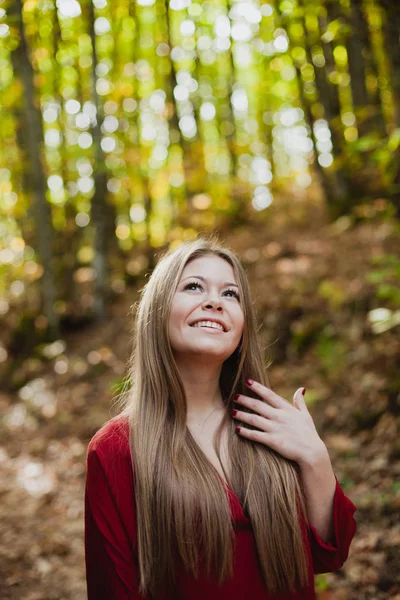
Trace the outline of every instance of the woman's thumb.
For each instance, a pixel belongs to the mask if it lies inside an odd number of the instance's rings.
[[[295,406],[301,410],[308,410],[304,399],[304,395],[306,391],[306,388],[302,387],[298,388],[294,394],[293,399]]]

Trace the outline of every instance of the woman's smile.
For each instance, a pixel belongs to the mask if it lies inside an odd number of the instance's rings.
[[[213,325],[215,326],[209,325],[193,325],[192,328],[196,328],[204,330],[209,332],[224,333],[226,333],[220,327]]]
[[[226,332],[227,328],[222,321],[214,319],[205,319],[200,321],[196,321],[189,326],[194,327],[195,327],[208,328],[206,329],[212,328],[222,332]]]

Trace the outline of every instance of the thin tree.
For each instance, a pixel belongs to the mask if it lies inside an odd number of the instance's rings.
[[[367,89],[367,73],[372,71],[376,76],[376,70],[373,61],[367,21],[362,0],[352,0],[350,4],[350,10],[347,16],[347,22],[350,30],[346,36],[346,45],[348,60],[353,107],[356,118],[359,136],[379,131],[384,132],[385,128],[379,95],[379,86],[377,86],[372,98]]]
[[[292,58],[296,74],[296,80],[300,104],[304,112],[305,120],[309,128],[311,139],[316,150],[318,140],[315,134],[314,125],[316,121],[312,111],[312,101],[305,92],[301,69],[306,65],[305,61],[300,61]],[[335,200],[335,183],[334,179],[320,164],[316,159],[314,165],[328,205],[332,205]],[[284,17],[279,7],[278,2],[274,6],[277,13],[281,26],[287,25]],[[291,52],[294,46],[289,26],[286,30],[287,31],[289,46],[289,52]],[[299,19],[299,23],[304,31],[302,19]],[[297,15],[300,13],[297,10]],[[310,53],[308,57],[310,60]]]
[[[307,28],[305,18],[307,7],[314,11],[314,6],[309,5],[307,0],[298,2],[304,8],[303,17],[303,25],[305,33],[305,48],[308,62],[313,66],[318,97],[324,108],[324,115],[331,133],[332,151],[334,162],[330,170],[330,174],[334,182],[331,188],[332,194],[332,200],[329,204],[331,215],[337,217],[347,212],[349,199],[351,195],[351,188],[345,166],[341,159],[343,143],[341,120],[341,109],[338,88],[331,80],[329,76],[336,68],[332,50],[330,42],[322,40],[322,47],[324,59],[324,64],[319,64],[313,59],[312,46],[319,42],[321,32],[326,31],[329,21],[322,10],[318,10],[318,30],[311,31]],[[331,5],[328,0],[327,7]]]
[[[23,104],[24,122],[24,130],[23,137],[26,155],[26,167],[29,174],[30,187],[33,200],[33,213],[35,224],[35,234],[37,251],[43,270],[43,274],[39,281],[41,302],[41,311],[47,320],[49,334],[51,338],[57,337],[59,330],[59,318],[54,307],[56,296],[53,267],[53,241],[54,237],[50,206],[46,198],[46,177],[42,157],[44,141],[42,118],[34,83],[34,72],[29,53],[23,18],[23,9],[21,0],[16,0],[9,6],[9,13],[10,23],[15,23],[20,43],[11,51],[11,59],[15,77],[20,77],[22,86],[24,92],[21,98]]]
[[[137,107],[134,115],[132,119],[132,123],[135,133],[136,148],[134,152],[138,159],[132,170],[133,174],[132,180],[140,179],[143,202],[143,207],[145,211],[146,236],[145,249],[147,258],[148,268],[151,269],[155,266],[155,257],[151,241],[151,236],[150,225],[153,209],[153,204],[150,189],[150,184],[148,174],[148,167],[142,144],[140,142],[140,127],[139,123],[140,109],[140,103],[139,92],[136,78],[132,78],[133,90],[133,95],[137,94]],[[141,26],[137,11],[137,2],[129,2],[129,15],[133,20],[135,25],[134,30],[134,39],[132,43],[132,61],[135,65],[141,56],[140,40],[141,34]]]
[[[391,85],[393,94],[394,110],[394,122],[396,128],[400,128],[400,14],[398,0],[380,0],[380,4],[384,11],[384,21],[383,28],[386,45],[386,50],[389,60],[391,75]],[[400,145],[397,144],[393,163],[394,167],[394,172],[390,186],[390,194],[395,205],[397,216],[400,217]]]
[[[177,87],[177,75],[175,65],[171,55],[174,44],[171,33],[171,23],[169,3],[167,0],[163,0],[165,7],[165,28],[166,42],[170,50],[169,76],[167,82],[167,87],[170,106],[169,118],[169,122],[174,138],[182,149],[182,163],[184,175],[183,196],[184,200],[179,207],[179,212],[175,216],[177,220],[185,214],[188,208],[188,196],[187,187],[189,179],[189,172],[191,165],[191,154],[189,144],[186,139],[182,136],[179,124],[179,108],[174,93]]]
[[[76,216],[76,211],[71,198],[67,198],[65,205],[65,227],[63,232],[63,236],[60,236],[56,250],[58,261],[62,270],[62,277],[58,277],[61,285],[61,296],[72,310],[75,290],[74,274],[77,267],[77,253],[82,235],[82,229],[76,226],[75,218]],[[61,69],[55,58],[59,53],[62,37],[62,33],[58,10],[54,2],[54,10],[50,13],[50,17],[52,25],[52,44],[53,66],[51,83],[52,85],[52,95],[54,100],[62,109],[64,100],[61,93]],[[68,146],[66,137],[61,124],[60,129],[61,130],[62,142],[60,146],[60,169],[63,182],[67,181],[69,176],[68,163]]]
[[[385,47],[389,60],[391,72],[391,85],[393,92],[395,121],[396,127],[400,127],[400,12],[398,0],[379,0],[380,5],[383,9],[383,30],[385,42]]]
[[[91,38],[92,52],[92,101],[96,109],[96,118],[95,123],[92,127],[95,166],[94,171],[94,193],[91,203],[91,218],[94,229],[94,246],[95,254],[93,262],[95,277],[93,312],[97,320],[103,320],[106,316],[106,306],[108,297],[110,269],[109,260],[109,249],[108,236],[111,228],[113,232],[115,228],[115,212],[111,206],[107,204],[106,198],[107,182],[107,176],[104,153],[101,146],[101,127],[104,117],[96,89],[98,59],[96,45],[96,38],[94,26],[95,17],[93,4],[90,0],[87,4],[89,33]]]

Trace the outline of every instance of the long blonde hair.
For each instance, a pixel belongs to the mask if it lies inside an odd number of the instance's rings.
[[[200,237],[166,253],[156,266],[142,292],[135,320],[134,348],[129,363],[128,387],[120,400],[123,414],[129,419],[129,438],[134,476],[140,592],[156,598],[159,590],[174,586],[177,559],[194,578],[198,578],[199,556],[204,558],[207,576],[214,576],[220,584],[233,576],[234,533],[227,494],[220,477],[194,439],[186,424],[186,403],[184,390],[173,355],[168,334],[169,313],[173,297],[185,265],[193,259],[212,254],[222,258],[232,266],[239,288],[240,300],[244,316],[244,329],[240,345],[223,364],[220,377],[220,387],[226,410],[214,440],[214,447],[219,458],[222,433],[227,426],[229,433],[229,452],[232,468],[231,478],[225,475],[252,524],[265,587],[272,593],[284,593],[305,586],[308,582],[307,558],[299,519],[305,515],[304,498],[297,465],[264,445],[246,439],[235,434],[236,423],[231,416],[234,393],[252,395],[245,383],[248,377],[268,385],[261,348],[257,336],[256,321],[246,275],[238,258],[214,238]]]

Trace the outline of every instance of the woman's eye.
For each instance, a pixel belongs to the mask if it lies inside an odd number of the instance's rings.
[[[184,289],[186,290],[192,288],[198,288],[202,289],[200,284],[199,284],[196,282],[191,282],[187,284]]]
[[[235,290],[226,290],[225,294],[229,293],[230,294],[237,299],[239,299],[239,295],[238,294]]]
[[[193,290],[197,288],[201,290],[203,290],[202,286],[199,283],[195,282],[190,282],[185,285],[184,290],[188,290],[192,289]],[[239,296],[237,292],[236,291],[232,289],[228,289],[223,292],[225,294],[229,294],[233,297],[239,300]]]

